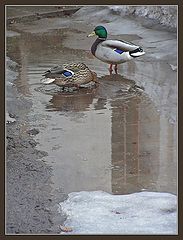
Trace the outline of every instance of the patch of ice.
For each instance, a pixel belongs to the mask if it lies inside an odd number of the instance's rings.
[[[65,227],[71,227],[73,231],[69,233],[61,232],[61,234],[138,234],[177,234],[177,198],[175,195],[167,193],[151,192],[142,192],[125,195],[114,195],[101,191],[90,191],[92,192],[83,191],[79,192],[70,193],[68,199],[65,201],[60,203],[60,210],[67,214],[67,219],[65,223]]]

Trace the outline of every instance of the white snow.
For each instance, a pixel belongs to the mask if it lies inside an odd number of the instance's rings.
[[[142,192],[125,195],[114,195],[101,191],[84,191],[80,192],[76,192],[70,193],[68,199],[65,201],[60,203],[60,211],[62,211],[68,216],[64,226],[73,228],[71,233],[61,232],[61,234],[118,234],[122,235],[127,234],[154,234],[152,235],[161,234],[177,234],[177,197],[174,195],[169,193],[149,192]]]

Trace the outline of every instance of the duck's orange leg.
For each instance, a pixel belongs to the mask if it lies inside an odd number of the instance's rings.
[[[110,64],[109,71],[111,75],[113,70],[112,68],[113,64]]]

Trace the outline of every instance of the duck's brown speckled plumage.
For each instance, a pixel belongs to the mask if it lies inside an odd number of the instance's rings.
[[[76,86],[78,87],[83,84],[86,84],[92,81],[97,82],[97,77],[96,73],[92,71],[83,63],[72,63],[68,64],[64,64],[61,66],[57,66],[45,72],[43,75],[45,78],[42,82],[46,84],[53,83],[59,86],[69,87]],[[73,72],[72,73],[71,76],[67,77],[63,75],[64,70]],[[49,81],[50,78],[53,81]]]

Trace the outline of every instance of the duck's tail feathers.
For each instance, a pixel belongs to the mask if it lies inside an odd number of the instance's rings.
[[[50,84],[54,82],[56,80],[52,78],[42,78],[41,81],[41,83],[46,84]]]
[[[145,54],[145,53],[141,47],[138,48],[134,50],[130,51],[129,52],[130,56],[131,56],[135,58],[135,57],[139,57]]]
[[[138,52],[129,54],[133,57],[139,57],[145,54],[144,50],[143,52]]]

